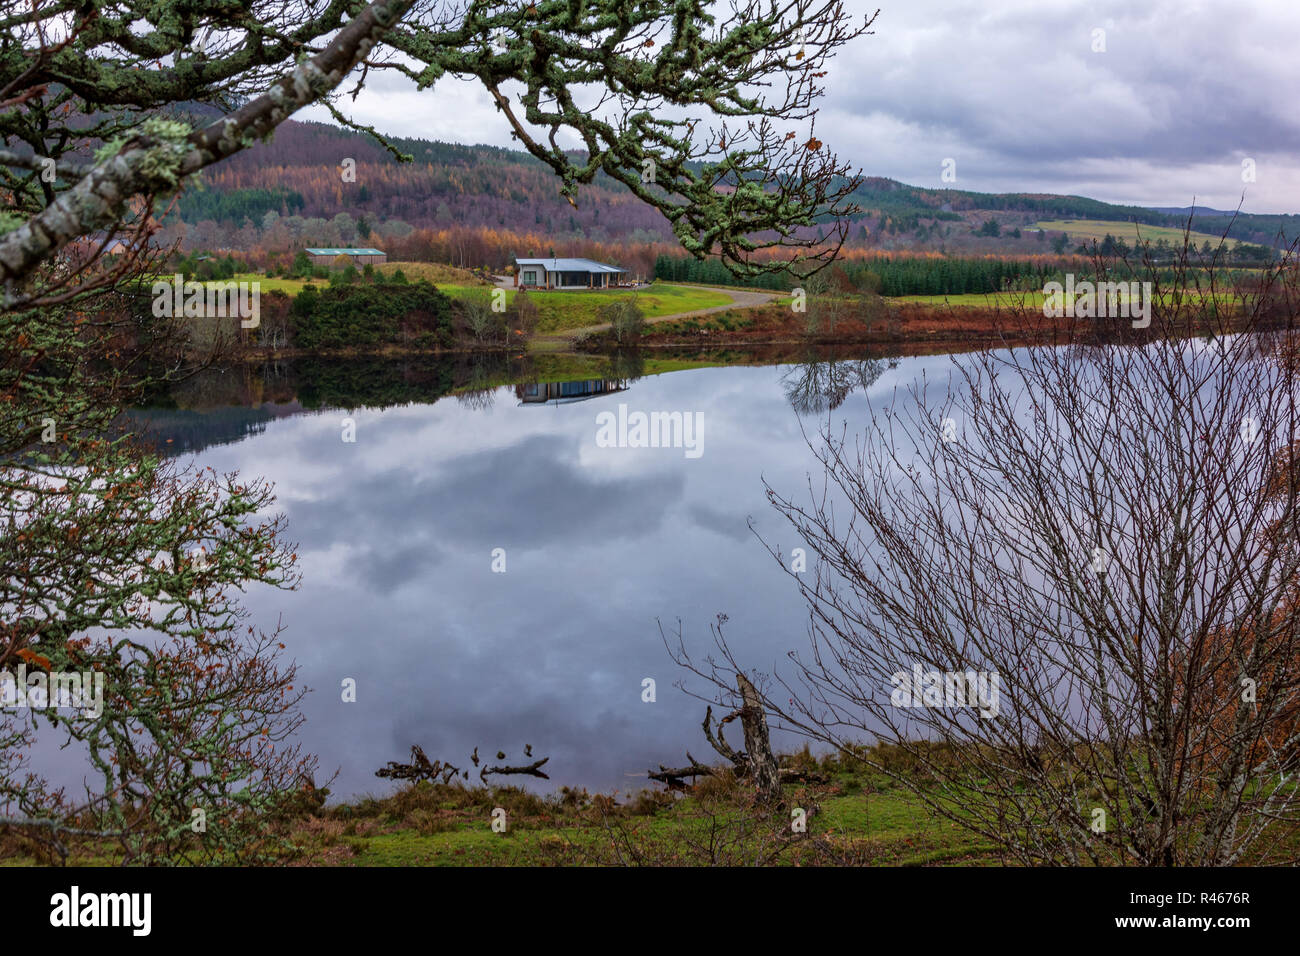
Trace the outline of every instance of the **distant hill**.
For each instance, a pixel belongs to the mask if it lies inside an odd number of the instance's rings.
[[[1165,225],[1166,215],[1144,207],[1115,205],[1083,197],[1020,193],[1008,194],[992,194],[950,189],[935,189],[910,186],[894,180],[873,177],[865,180],[853,197],[865,209],[950,213],[956,214],[973,211],[997,211],[1033,213],[1039,218],[1080,218],[1148,222],[1154,225]]]
[[[909,227],[926,218],[971,220],[980,218],[975,213],[1024,213],[1039,220],[1099,220],[1132,223],[1181,229],[1194,212],[1193,227],[1197,232],[1228,236],[1242,241],[1271,246],[1279,245],[1279,232],[1291,240],[1300,234],[1300,215],[1249,214],[1203,208],[1175,207],[1157,208],[1114,204],[1079,196],[1019,193],[994,194],[955,190],[914,187],[894,180],[874,177],[866,179],[852,197],[858,205],[875,213],[905,218]]]
[[[1203,215],[1212,216],[1233,216],[1234,210],[1219,210],[1202,206],[1188,207],[1149,207],[1155,211],[1184,218],[1194,212],[1198,217]]]
[[[364,221],[363,231],[397,221],[419,228],[469,227],[606,243],[645,243],[673,240],[666,219],[634,197],[624,186],[603,174],[583,190],[576,208],[560,195],[551,169],[525,152],[487,146],[467,146],[420,139],[392,138],[393,145],[415,161],[403,164],[368,136],[323,123],[286,121],[269,143],[259,144],[202,174],[201,187],[187,189],[178,202],[179,218],[188,223],[211,222],[260,228],[267,213],[327,220],[343,212]],[[1191,209],[1114,205],[1085,197],[1022,193],[995,194],[911,186],[891,179],[870,176],[852,197],[863,211],[850,230],[849,243],[892,248],[934,248],[949,251],[1034,251],[1032,224],[1039,220],[1102,220],[1181,228]],[[1231,238],[1277,247],[1279,232],[1290,238],[1300,234],[1300,215],[1239,215],[1231,226]],[[1233,219],[1230,211],[1196,209],[1195,230],[1220,235]],[[356,182],[345,182],[342,173],[346,160],[355,165]],[[991,218],[1003,226],[972,235]]]

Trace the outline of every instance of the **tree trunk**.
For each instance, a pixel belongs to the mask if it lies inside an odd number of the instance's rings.
[[[782,792],[777,761],[771,750],[768,726],[760,697],[755,687],[744,675],[737,673],[737,682],[742,701],[741,719],[744,732],[746,757],[753,780],[761,800],[768,802],[779,800]]]

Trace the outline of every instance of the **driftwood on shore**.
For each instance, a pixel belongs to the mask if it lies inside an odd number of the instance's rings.
[[[391,761],[384,767],[376,771],[376,777],[399,780],[439,782],[445,784],[458,775],[468,778],[470,773],[443,761],[430,761],[419,745],[413,745],[411,749],[411,763]],[[527,775],[549,780],[549,776],[540,769],[550,758],[544,757],[522,766],[483,766],[478,775],[485,784],[488,775]],[[479,766],[478,750],[477,746],[471,759],[475,766]],[[531,744],[526,748],[525,755],[532,757]],[[504,759],[505,754],[498,751],[498,759]]]
[[[549,761],[549,757],[545,757],[524,766],[501,766],[485,767],[479,771],[480,780],[486,782],[487,775],[495,774],[504,775],[528,775],[550,780],[549,776],[539,769]]]
[[[715,752],[725,759],[736,776],[752,782],[761,801],[771,803],[781,801],[783,784],[795,782],[825,782],[826,776],[817,773],[781,766],[771,749],[770,734],[761,697],[752,682],[744,674],[737,674],[737,685],[741,706],[714,723],[712,706],[707,707],[702,727],[705,738]],[[420,746],[412,745],[410,763],[391,761],[375,775],[386,779],[448,783],[459,775],[469,779],[469,771],[442,761],[430,761]],[[719,775],[719,768],[700,763],[688,750],[686,766],[674,768],[660,765],[657,771],[648,771],[649,779],[666,784],[670,790],[686,790],[702,777]],[[524,775],[549,780],[549,776],[542,769],[550,759],[544,756],[522,765],[501,764],[489,766],[480,759],[477,746],[470,759],[485,784],[489,776]],[[743,751],[737,751],[725,740],[724,727],[736,719],[740,721],[745,742]],[[532,758],[532,748],[529,744],[524,751],[525,757]],[[497,751],[496,760],[506,760],[504,751]]]
[[[441,783],[447,783],[455,776],[461,772],[459,768],[440,761],[430,762],[420,746],[414,744],[411,748],[411,762],[406,765],[392,760],[384,767],[376,771],[377,777],[401,780],[428,780],[432,782],[441,777]]]

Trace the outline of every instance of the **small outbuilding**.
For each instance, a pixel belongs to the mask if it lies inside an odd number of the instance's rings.
[[[332,266],[338,256],[343,255],[350,257],[354,265],[361,267],[367,265],[379,265],[387,262],[387,253],[374,248],[334,247],[322,247],[314,248],[308,247],[305,251],[313,265]]]

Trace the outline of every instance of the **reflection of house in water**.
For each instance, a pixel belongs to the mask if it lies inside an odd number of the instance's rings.
[[[517,385],[515,389],[516,395],[522,405],[543,404],[553,402],[557,404],[581,401],[601,395],[610,394],[626,390],[628,386],[624,380],[592,380],[556,382],[528,383]]]

